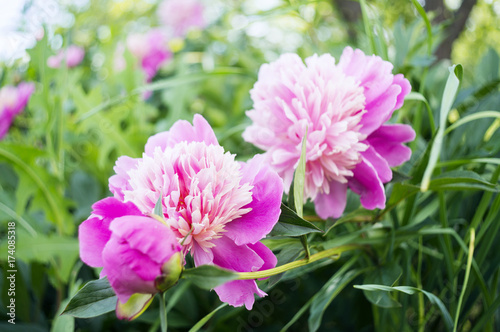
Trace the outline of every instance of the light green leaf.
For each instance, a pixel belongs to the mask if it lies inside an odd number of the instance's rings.
[[[430,180],[435,167],[440,155],[442,146],[445,128],[448,115],[458,90],[462,76],[463,70],[461,65],[456,65],[449,68],[450,73],[444,90],[441,103],[439,127],[432,146],[431,149],[428,163],[423,176],[421,186],[421,191],[424,192],[429,189]]]
[[[229,304],[225,303],[223,303],[211,312],[204,317],[193,326],[189,331],[190,332],[196,332],[200,330],[216,312],[225,307]]]
[[[429,300],[433,304],[437,305],[441,312],[443,316],[446,327],[451,330],[453,326],[453,321],[448,311],[442,301],[435,295],[424,290],[413,287],[407,286],[401,286],[391,287],[382,285],[366,284],[364,285],[354,285],[354,288],[360,289],[368,291],[388,291],[386,292],[397,291],[402,292],[409,295],[413,295],[417,292],[423,293]]]
[[[302,140],[301,151],[299,162],[294,174],[294,179],[293,194],[295,209],[298,216],[302,218],[303,216],[304,192],[305,179],[306,163],[306,153],[307,137],[308,131],[306,127],[306,131]]]

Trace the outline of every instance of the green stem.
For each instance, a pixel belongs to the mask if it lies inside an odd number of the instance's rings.
[[[279,274],[295,268],[297,268],[331,256],[338,255],[346,251],[362,248],[358,245],[345,245],[325,250],[310,256],[308,259],[306,258],[285,264],[271,269],[259,271],[251,272],[238,272],[238,280],[257,279],[264,278]]]
[[[167,312],[165,306],[165,292],[161,292],[160,295],[160,308],[159,312],[161,324],[161,330],[162,332],[166,332],[167,330]]]

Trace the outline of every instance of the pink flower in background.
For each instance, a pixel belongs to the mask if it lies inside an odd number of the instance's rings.
[[[47,61],[47,65],[52,68],[59,68],[60,66],[65,64],[69,68],[76,67],[81,63],[85,55],[85,52],[83,48],[75,45],[71,45],[65,49],[60,50],[57,55],[49,57]]]
[[[5,86],[0,89],[0,139],[2,139],[7,133],[14,119],[26,106],[31,95],[34,91],[35,87],[33,83],[22,82],[17,87],[9,86]]]
[[[156,202],[161,194],[165,220],[183,246],[184,253],[190,251],[196,266],[210,264],[240,272],[256,271],[271,268],[276,265],[276,258],[272,252],[260,242],[273,228],[279,217],[283,186],[280,177],[262,162],[261,157],[257,156],[245,163],[235,161],[234,156],[224,150],[218,143],[214,133],[210,126],[202,116],[195,115],[192,126],[188,121],[177,121],[170,130],[151,137],[148,141],[142,158],[135,159],[127,157],[118,158],[115,168],[116,174],[109,179],[110,188],[116,199],[135,204],[143,214],[152,213]],[[236,280],[214,288],[221,300],[235,306],[245,305],[249,309],[253,306],[255,293],[261,297],[267,295],[258,288],[254,280]]]
[[[126,303],[133,294],[154,294],[161,290],[159,280],[164,277],[173,277],[175,282],[180,274],[182,266],[180,253],[181,249],[173,232],[168,226],[153,218],[144,216],[138,208],[131,202],[124,203],[110,196],[94,204],[92,215],[79,226],[80,255],[83,262],[93,267],[103,267],[101,277],[107,276],[112,287],[117,295],[119,302]]]
[[[203,14],[204,9],[202,3],[197,0],[164,0],[159,6],[157,12],[161,23],[172,33],[173,37],[183,37],[191,29],[195,28],[202,29],[205,25]]]
[[[315,202],[316,211],[321,218],[338,217],[343,213],[346,203],[347,187],[359,195],[363,206],[368,209],[385,208],[385,194],[383,184],[391,180],[392,174],[390,167],[399,165],[410,158],[412,151],[401,143],[413,140],[415,133],[409,125],[384,125],[394,111],[402,106],[404,98],[411,89],[409,82],[400,74],[393,76],[391,64],[376,56],[367,56],[361,51],[346,47],[337,65],[331,55],[313,56],[306,59],[304,64],[296,54],[285,54],[272,64],[264,64],[259,71],[259,78],[251,92],[254,108],[246,113],[254,122],[242,133],[245,140],[264,150],[266,159],[284,180],[285,188],[289,189],[301,152],[301,142],[308,128],[307,141],[305,196]]]
[[[150,82],[162,65],[172,58],[172,54],[168,48],[167,39],[164,32],[158,29],[153,29],[144,34],[134,34],[129,36],[127,40],[127,46],[130,52],[140,61],[142,70],[143,70],[146,76],[146,81]]]

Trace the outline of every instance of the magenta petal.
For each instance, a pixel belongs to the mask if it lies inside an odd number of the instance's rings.
[[[208,122],[199,114],[195,114],[192,126],[188,121],[182,120],[176,121],[169,131],[163,132],[150,137],[147,142],[145,148],[145,153],[151,156],[154,152],[155,148],[160,147],[162,151],[167,147],[172,147],[176,144],[184,141],[189,142],[204,142],[208,145],[219,145],[216,136]]]
[[[259,255],[264,262],[264,263],[258,271],[270,269],[276,267],[277,261],[277,259],[273,252],[266,246],[260,242],[258,242],[254,244],[248,244],[247,246],[251,249],[258,255]]]
[[[254,294],[256,294],[260,297],[263,297],[267,295],[266,293],[259,289],[255,281],[253,280],[235,280],[214,288],[215,292],[216,291],[221,301],[229,304],[235,307],[243,306],[244,304],[247,310],[251,310],[255,301]]]
[[[387,161],[378,154],[373,147],[370,146],[367,150],[361,153],[363,159],[368,161],[375,169],[380,180],[384,183],[389,182],[392,178],[392,171]]]
[[[123,191],[132,189],[129,184],[130,177],[127,172],[131,169],[135,167],[140,159],[136,159],[126,156],[122,156],[118,158],[114,167],[115,174],[109,178],[109,188],[116,198],[123,201],[124,197]]]
[[[181,250],[181,246],[178,244],[177,239],[169,227],[150,217],[138,216],[126,216],[117,218],[112,221],[109,227],[114,234],[121,238],[126,239],[130,248],[138,251],[150,257],[154,261],[161,264],[170,258],[171,255]],[[139,265],[137,269],[143,269]]]
[[[239,218],[232,221],[225,226],[226,231],[225,235],[230,238],[238,245],[258,242],[268,234],[277,222],[281,212],[280,208],[283,189],[283,182],[276,172],[262,162],[262,156],[256,156],[242,166],[243,177],[240,183],[249,183],[253,185],[252,194],[252,202],[242,208],[251,208],[252,210]]]
[[[347,183],[340,183],[336,181],[329,182],[330,194],[320,193],[316,196],[314,201],[316,213],[323,219],[327,219],[329,217],[337,218],[341,216],[344,210],[346,205],[347,189]]]
[[[124,203],[120,201],[113,197],[107,197],[93,204],[92,208],[93,210],[92,214],[106,218],[113,219],[124,216],[129,215],[133,215],[142,216],[141,212],[133,203],[129,202]]]
[[[247,272],[258,271],[264,264],[264,260],[253,250],[249,246],[245,245],[238,246],[230,238],[223,236],[218,239],[211,241],[215,247],[211,248],[214,257],[213,262],[216,265],[231,270],[239,272]]]
[[[383,208],[385,207],[385,193],[383,185],[381,181],[378,177],[377,172],[367,159],[359,163],[353,171],[354,175],[353,177],[349,179],[348,184],[352,191],[359,195],[362,206],[368,209]]]
[[[135,293],[148,293],[153,294],[157,292],[154,283],[155,277],[161,274],[161,266],[157,263],[152,261],[142,254],[135,251],[131,251],[127,243],[117,237],[113,236],[106,245],[102,253],[105,268],[107,272],[107,276],[120,302],[124,303],[127,302],[130,296]],[[149,278],[145,279],[140,277],[133,269],[130,263],[140,261],[144,268],[151,271]]]
[[[362,127],[359,131],[368,135],[378,128],[391,117],[396,105],[397,98],[401,91],[401,87],[397,85],[392,85],[382,94],[375,99],[367,103],[365,107],[366,112],[363,116],[361,121]]]
[[[397,166],[410,159],[411,155],[411,149],[401,143],[412,141],[415,137],[415,133],[411,126],[399,124],[393,125],[383,125],[369,136],[367,140],[380,156],[386,160],[391,167]]]
[[[78,235],[80,246],[80,256],[83,262],[92,267],[103,267],[102,252],[111,235],[111,231],[109,229],[110,220],[103,221],[96,217],[90,218],[82,222],[79,227]]]

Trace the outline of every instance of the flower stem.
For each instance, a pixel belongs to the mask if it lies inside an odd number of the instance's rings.
[[[165,306],[165,292],[161,292],[160,295],[160,308],[159,312],[161,324],[161,330],[162,332],[166,332],[167,330],[167,314]]]
[[[295,268],[303,266],[322,259],[336,255],[339,255],[346,251],[362,248],[360,245],[346,245],[332,248],[322,251],[310,256],[309,258],[306,258],[292,262],[270,269],[260,271],[250,272],[238,272],[238,280],[257,279],[264,278],[282,273]]]

